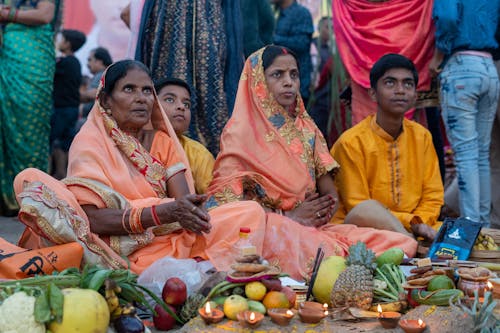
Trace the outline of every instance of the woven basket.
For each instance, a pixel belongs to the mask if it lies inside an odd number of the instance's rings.
[[[472,261],[489,262],[500,263],[500,250],[495,251],[487,250],[472,250],[472,251],[468,259]],[[491,236],[494,240],[498,247],[500,245],[500,230],[496,229],[484,228],[481,231],[482,234]]]

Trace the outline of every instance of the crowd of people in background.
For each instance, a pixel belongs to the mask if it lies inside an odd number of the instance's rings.
[[[449,216],[462,216],[485,226],[500,227],[500,201],[494,187],[500,184],[500,146],[498,135],[500,128],[498,62],[500,0],[477,0],[473,3],[463,0],[413,0],[407,1],[353,0],[331,1],[332,14],[314,20],[309,9],[296,0],[229,0],[225,1],[133,0],[121,11],[121,19],[130,30],[127,57],[141,62],[148,68],[160,103],[187,157],[196,193],[205,193],[213,179],[225,126],[239,106],[235,97],[241,88],[245,61],[257,51],[271,44],[282,46],[285,53],[290,51],[297,61],[301,101],[342,169],[335,179],[341,204],[336,216],[342,222],[354,206],[366,200],[376,200],[399,220],[402,226],[389,229],[433,238],[433,231],[415,225],[437,226],[437,220]],[[15,214],[19,208],[12,185],[16,174],[29,167],[45,171],[58,180],[67,177],[69,151],[74,138],[84,125],[94,105],[106,69],[117,59],[104,40],[87,54],[87,63],[81,64],[74,55],[87,41],[82,31],[61,28],[61,0],[42,0],[22,1],[0,0],[1,43],[0,48],[0,213],[7,216]],[[370,81],[374,64],[386,54],[400,54],[415,66],[415,102],[404,110],[403,117],[391,117],[377,83]],[[388,155],[385,164],[369,155],[386,144]],[[456,173],[445,167],[445,151],[452,151]],[[388,99],[387,103],[408,104],[408,96],[397,91],[398,101]],[[409,175],[411,168],[426,168],[418,177]],[[401,67],[411,71],[411,66],[400,58]],[[378,134],[398,128],[386,138]],[[92,77],[81,76],[85,65]],[[377,173],[364,169],[369,163]],[[431,210],[422,198],[429,198]],[[414,121],[423,126],[414,128]]]

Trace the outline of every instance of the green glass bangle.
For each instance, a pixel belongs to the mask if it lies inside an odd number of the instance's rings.
[[[7,16],[8,21],[13,22],[14,22],[17,15],[17,9],[13,6],[11,6],[9,11],[8,18]]]

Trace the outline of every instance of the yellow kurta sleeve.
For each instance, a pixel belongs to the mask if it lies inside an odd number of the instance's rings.
[[[334,159],[340,166],[338,173],[335,177],[335,183],[338,192],[341,205],[339,210],[344,210],[338,213],[344,218],[347,213],[355,206],[361,202],[370,199],[370,193],[367,178],[367,171],[365,170],[364,158],[362,151],[355,146],[348,143],[347,140],[339,139],[334,145],[331,150],[332,155]]]
[[[196,193],[201,194],[205,193],[212,179],[215,160],[212,154],[200,143],[187,137],[183,136],[179,139],[185,151],[187,157],[189,161],[195,184]]]

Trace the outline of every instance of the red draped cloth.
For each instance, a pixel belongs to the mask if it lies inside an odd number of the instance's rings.
[[[414,62],[419,73],[419,82],[417,90],[426,91],[430,89],[430,78],[428,67],[433,54],[434,46],[434,27],[432,23],[432,16],[433,0],[390,0],[383,2],[371,2],[367,0],[337,0],[332,2],[334,29],[338,48],[342,61],[350,76],[354,85],[352,101],[353,125],[369,114],[376,112],[373,102],[369,100],[366,89],[370,87],[369,78],[369,72],[374,63],[383,55],[389,53],[399,53],[409,58]]]

